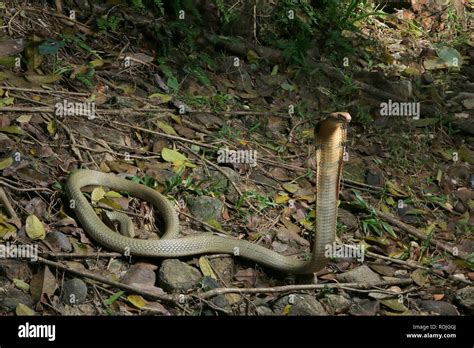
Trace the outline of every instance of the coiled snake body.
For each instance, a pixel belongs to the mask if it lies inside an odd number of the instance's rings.
[[[67,195],[74,203],[74,211],[84,230],[96,241],[109,249],[129,255],[170,258],[212,253],[228,253],[254,261],[263,265],[286,273],[299,274],[315,272],[324,267],[327,262],[325,247],[333,243],[335,237],[338,197],[347,124],[351,119],[348,113],[333,113],[316,126],[316,158],[317,170],[316,217],[316,228],[311,258],[307,261],[281,255],[264,247],[242,240],[207,234],[196,235],[179,238],[179,223],[176,211],[165,197],[148,187],[112,175],[90,170],[77,170],[70,175],[65,186]],[[153,204],[165,222],[165,232],[160,240],[144,240],[128,237],[117,233],[106,226],[97,215],[82,193],[81,188],[90,185],[103,185],[115,190],[126,191],[131,195]]]

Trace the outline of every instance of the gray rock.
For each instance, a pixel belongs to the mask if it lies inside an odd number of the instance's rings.
[[[212,220],[219,220],[221,216],[221,212],[223,207],[223,203],[219,200],[215,198],[207,196],[201,196],[197,197],[193,197],[188,200],[188,205],[191,212],[195,217],[203,221]]]
[[[145,263],[138,263],[133,265],[132,265],[125,275],[123,277],[122,282],[125,284],[143,284],[147,285],[154,286],[156,281],[156,275],[155,271],[158,267],[156,265]]]
[[[33,307],[34,303],[33,299],[29,295],[22,291],[13,287],[9,287],[0,292],[0,312],[9,312],[14,311],[19,303],[21,303],[31,308]]]
[[[256,309],[256,314],[259,316],[271,316],[275,315],[275,314],[270,307],[266,304],[259,304],[261,305],[257,305],[255,309]]]
[[[428,300],[424,300],[420,302],[420,307],[424,310],[429,312],[438,314],[440,315],[455,316],[459,315],[459,313],[455,306],[447,302],[441,301]]]
[[[229,284],[232,280],[235,272],[234,265],[234,259],[230,257],[223,257],[221,258],[213,258],[209,260],[210,263],[214,271],[217,275],[224,283]]]
[[[32,272],[27,262],[20,260],[4,258],[0,258],[0,276],[4,276],[11,280],[15,279],[21,279],[25,281],[29,280],[32,276]]]
[[[456,291],[456,299],[462,307],[466,308],[471,314],[474,314],[474,287],[472,286],[467,286],[467,287],[460,289]]]
[[[333,294],[329,294],[324,297],[324,298],[319,301],[324,304],[329,311],[330,314],[333,315],[338,314],[345,313],[348,311],[352,304],[352,302],[348,296]]]
[[[69,239],[66,235],[62,233],[57,231],[53,231],[53,232],[48,233],[45,239],[45,241],[49,242],[54,249],[60,250],[64,252],[71,252],[73,249],[72,245]]]
[[[375,300],[365,299],[357,299],[351,306],[349,310],[349,314],[356,316],[374,316],[379,311],[380,307],[379,302]]]
[[[77,278],[73,278],[64,282],[62,291],[63,290],[61,299],[64,304],[73,305],[79,304],[84,302],[87,296],[87,285],[82,280]]]
[[[284,315],[283,311],[287,305],[290,305],[288,315],[292,316],[309,315],[328,315],[321,303],[316,300],[313,295],[301,294],[291,294],[282,297],[275,302],[273,306],[275,314],[280,315]]]
[[[158,281],[160,285],[164,290],[172,292],[185,291],[195,288],[198,286],[202,276],[199,270],[180,261],[175,259],[168,259],[163,261],[159,271]]]
[[[370,283],[382,281],[382,279],[379,275],[374,272],[366,265],[361,266],[353,269],[347,272],[340,274],[336,275],[336,279],[342,282],[346,282],[351,283],[349,282],[364,283]]]

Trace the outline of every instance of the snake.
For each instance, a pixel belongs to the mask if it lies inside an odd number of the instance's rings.
[[[114,175],[93,170],[79,169],[71,172],[66,181],[65,190],[70,201],[70,205],[83,228],[96,242],[109,249],[130,256],[169,258],[176,258],[206,254],[229,254],[247,259],[280,272],[291,274],[308,274],[316,272],[325,267],[329,259],[325,249],[335,241],[338,200],[346,140],[347,126],[351,118],[347,112],[337,112],[330,114],[315,126],[316,191],[316,221],[312,239],[311,255],[303,258],[282,255],[263,246],[248,241],[206,232],[180,237],[179,221],[177,212],[169,200],[163,195],[151,188]],[[104,225],[80,189],[86,186],[103,186],[123,192],[152,204],[163,220],[164,230],[160,239],[138,239],[119,233]]]

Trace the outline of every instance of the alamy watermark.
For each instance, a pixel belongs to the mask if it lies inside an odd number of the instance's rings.
[[[218,155],[217,160],[218,163],[237,163],[248,164],[252,167],[255,167],[257,164],[257,150],[229,150],[227,146],[226,148],[217,150]]]
[[[354,245],[338,244],[334,243],[325,245],[325,258],[353,258],[362,263],[364,259],[364,247],[360,245]]]
[[[90,121],[96,117],[96,107],[95,102],[72,102],[64,100],[55,104],[55,115],[59,117],[72,116],[86,116]]]
[[[388,102],[384,102],[380,104],[380,116],[403,116],[412,117],[416,120],[420,118],[420,102],[401,102],[393,101],[389,98]]]
[[[0,244],[0,259],[7,258],[27,258],[35,262],[38,260],[38,245],[27,244],[23,245],[10,244],[8,241],[4,244]]]

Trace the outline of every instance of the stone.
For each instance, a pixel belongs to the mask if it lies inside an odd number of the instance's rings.
[[[459,304],[470,312],[470,314],[474,314],[474,287],[472,286],[467,286],[467,287],[457,290],[455,296],[456,299]]]
[[[319,301],[324,304],[328,310],[331,315],[341,314],[342,313],[346,313],[350,308],[352,304],[352,302],[349,297],[350,296],[344,295],[333,294],[329,294],[324,297],[324,298]]]
[[[220,219],[223,206],[223,203],[219,200],[215,198],[207,196],[200,196],[198,197],[193,197],[188,200],[188,206],[190,210],[194,217],[203,221],[213,220],[217,221]]]
[[[160,286],[166,291],[175,292],[186,291],[197,287],[202,277],[201,273],[198,269],[176,259],[168,259],[163,261],[159,270],[158,281]]]
[[[280,315],[284,315],[285,308],[290,305],[287,315],[291,316],[314,315],[327,315],[327,312],[319,301],[317,301],[313,295],[303,294],[290,294],[280,298],[274,303],[273,307],[275,314]]]
[[[452,316],[456,316],[460,314],[459,313],[455,306],[447,302],[441,301],[428,300],[424,300],[419,303],[421,304],[420,305],[421,309],[431,313],[434,313],[440,315]]]
[[[64,252],[71,252],[73,249],[72,245],[67,236],[61,232],[55,231],[48,233],[45,239],[45,241],[49,242],[53,248]]]
[[[65,281],[63,285],[63,290],[61,299],[64,304],[74,305],[79,304],[84,302],[87,296],[87,286],[83,280],[76,278]]]
[[[379,275],[374,272],[366,265],[363,265],[341,274],[336,275],[336,278],[338,281],[350,283],[352,282],[359,283],[368,283],[379,282],[383,280]]]
[[[12,287],[3,288],[3,291],[0,291],[0,312],[9,312],[14,311],[19,303],[21,303],[31,308],[32,308],[34,304],[34,300],[27,294],[19,289]]]

